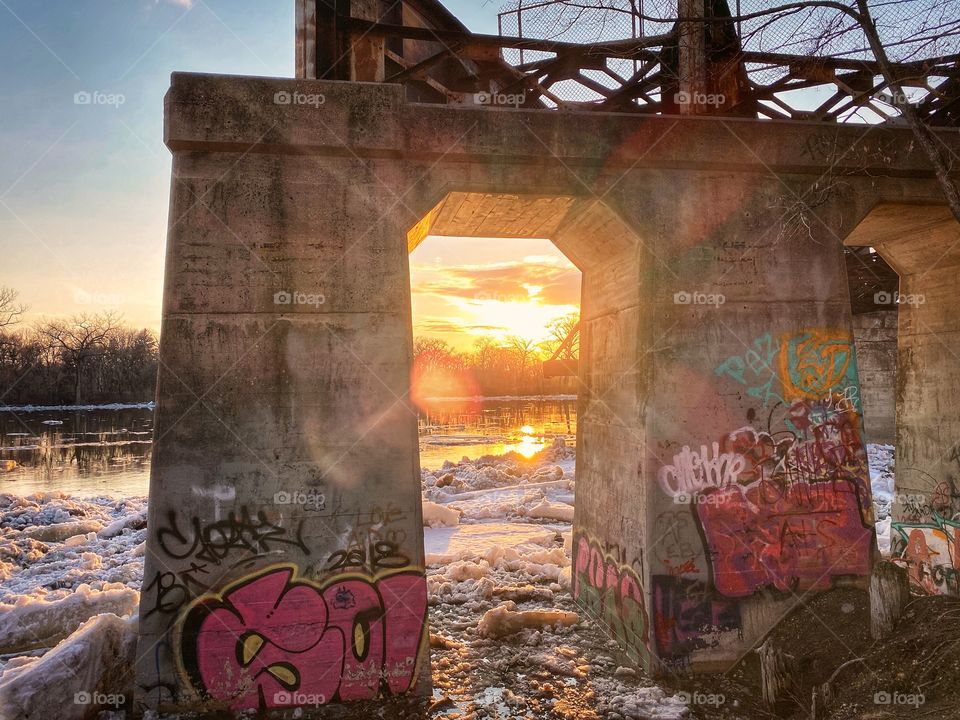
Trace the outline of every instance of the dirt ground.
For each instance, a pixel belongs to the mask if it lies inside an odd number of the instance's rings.
[[[892,638],[876,643],[869,633],[869,595],[861,590],[835,590],[815,597],[809,604],[785,618],[772,635],[776,645],[795,657],[798,683],[789,699],[773,710],[762,705],[758,657],[752,653],[727,674],[712,678],[701,678],[686,687],[704,692],[722,693],[727,700],[721,707],[695,707],[695,716],[709,720],[716,718],[810,718],[812,687],[827,681],[842,664],[855,660],[834,679],[834,701],[827,716],[831,720],[882,720],[900,718],[960,718],[960,598],[914,596]]]

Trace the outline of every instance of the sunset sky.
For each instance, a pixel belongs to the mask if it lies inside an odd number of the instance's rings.
[[[501,340],[511,335],[539,341],[549,336],[546,326],[551,320],[579,311],[581,272],[548,240],[435,238],[425,240],[411,255],[411,277],[413,297],[414,329],[416,334],[438,337],[461,349],[469,349],[478,337],[486,335]]]
[[[0,56],[7,71],[0,76],[0,150],[0,286],[16,287],[31,311],[27,319],[118,309],[131,324],[159,329],[170,176],[170,156],[162,141],[162,102],[172,70],[293,77],[294,0],[129,0],[107,3],[97,0],[54,3],[35,0],[0,0]],[[460,347],[470,346],[479,334],[542,337],[544,323],[575,310],[579,300],[579,275],[547,241],[436,238],[425,241],[412,257],[416,330],[439,336]],[[467,0],[447,0],[446,5],[474,31],[496,33],[498,5]],[[124,95],[123,105],[76,105],[73,99],[78,91]]]

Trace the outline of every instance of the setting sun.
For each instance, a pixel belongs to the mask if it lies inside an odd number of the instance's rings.
[[[481,337],[502,343],[515,336],[538,344],[551,337],[550,324],[559,318],[579,313],[580,271],[548,240],[440,238],[430,236],[411,254],[411,281],[415,336],[441,338],[455,348],[469,348]]]

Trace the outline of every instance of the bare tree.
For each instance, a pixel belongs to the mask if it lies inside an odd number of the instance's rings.
[[[37,326],[36,331],[39,336],[44,339],[50,349],[59,354],[64,363],[71,369],[74,375],[74,397],[77,404],[81,404],[82,377],[87,364],[94,358],[105,353],[111,337],[121,326],[120,317],[111,311],[94,315],[84,314],[75,316],[67,320],[53,320],[44,322]]]
[[[574,313],[558,318],[549,323],[548,328],[552,337],[542,345],[549,356],[560,350],[559,359],[569,360],[578,358],[579,353],[579,337],[578,328],[580,321],[579,314]]]
[[[0,330],[18,323],[27,309],[23,304],[18,302],[19,292],[13,288],[5,287],[0,287]]]

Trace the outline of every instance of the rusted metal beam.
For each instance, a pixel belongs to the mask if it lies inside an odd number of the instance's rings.
[[[451,30],[393,25],[373,22],[356,18],[346,19],[352,30],[370,34],[394,36],[410,39],[443,43],[460,42],[465,49],[471,46],[486,47],[492,46],[507,49],[518,49],[548,52],[561,52],[566,50],[589,55],[604,55],[612,57],[632,57],[629,53],[642,49],[653,47],[659,47],[672,42],[673,36],[669,34],[624,40],[609,41],[587,44],[490,35]]]
[[[543,362],[543,378],[548,379],[558,377],[576,377],[579,373],[579,363],[578,359],[561,359],[557,360],[548,360]]]

